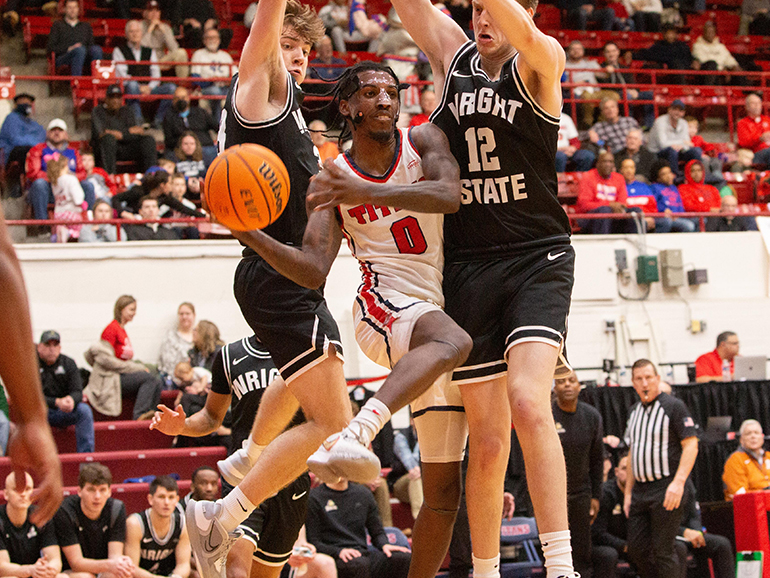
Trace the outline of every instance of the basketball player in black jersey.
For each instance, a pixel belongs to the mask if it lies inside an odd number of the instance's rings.
[[[233,447],[238,447],[248,438],[256,414],[265,396],[269,384],[278,378],[278,372],[265,346],[253,336],[223,346],[212,365],[212,384],[204,409],[187,418],[180,404],[175,411],[161,405],[155,414],[150,427],[169,435],[203,436],[215,431],[221,425],[228,408],[232,408],[232,425]],[[305,521],[310,480],[306,472],[275,495],[265,501],[239,526],[244,535],[234,543],[227,557],[226,574],[228,578],[248,576],[252,578],[277,578],[283,565],[289,558],[300,530]],[[302,414],[298,412],[290,425],[297,425],[302,422]]]
[[[565,465],[550,407],[551,383],[564,340],[573,280],[574,254],[569,241],[569,221],[558,203],[555,158],[561,102],[560,78],[565,65],[565,53],[557,41],[537,30],[533,19],[538,0],[473,0],[473,24],[476,42],[469,42],[460,27],[426,0],[392,0],[403,24],[431,63],[437,92],[443,99],[430,120],[445,132],[460,167],[463,198],[460,210],[444,219],[445,253],[444,286],[447,313],[473,337],[474,348],[465,365],[454,372],[453,379],[460,384],[470,433],[469,462],[466,490],[476,578],[499,577],[499,534],[505,466],[510,444],[510,422],[513,418],[525,458],[530,491],[543,547],[548,578],[573,574],[567,517]]]
[[[282,276],[248,247],[235,275],[234,293],[247,322],[270,353],[281,375],[274,391],[277,401],[264,400],[271,409],[259,412],[246,448],[235,459],[245,454],[254,465],[239,485],[219,502],[190,502],[186,512],[191,544],[201,578],[211,578],[221,574],[225,555],[238,535],[236,528],[259,504],[305,472],[307,459],[327,437],[341,430],[352,418],[344,376],[339,331],[320,291],[303,288]],[[261,0],[258,4],[255,19],[243,49],[238,73],[233,79],[220,122],[219,145],[222,150],[236,144],[255,143],[267,146],[283,160],[291,180],[291,193],[285,211],[264,233],[282,244],[301,245],[308,217],[305,206],[305,193],[310,178],[317,172],[319,160],[298,105],[301,94],[298,84],[304,79],[311,47],[324,33],[323,23],[311,9],[292,0]],[[380,463],[370,451],[361,446],[356,456],[376,477]],[[306,415],[306,423],[281,433],[300,405]]]
[[[179,499],[179,490],[176,481],[168,476],[158,476],[150,483],[148,498],[150,507],[143,511],[129,516],[126,522],[126,531],[125,554],[131,558],[136,567],[133,578],[157,578],[161,577],[186,578],[190,575],[190,564],[191,552],[188,535],[183,522],[183,514],[177,506]]]

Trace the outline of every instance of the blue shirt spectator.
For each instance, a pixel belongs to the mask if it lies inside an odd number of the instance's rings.
[[[655,177],[656,182],[652,184],[652,188],[657,204],[658,212],[663,213],[672,220],[671,232],[692,232],[696,230],[697,222],[686,218],[673,218],[673,214],[685,212],[681,197],[678,189],[674,183],[675,176],[673,171],[666,161],[659,160],[653,168],[653,172],[651,176]]]
[[[4,161],[7,165],[11,151],[17,147],[23,147],[30,148],[44,141],[46,137],[46,129],[32,118],[34,110],[34,97],[26,93],[20,93],[14,99],[15,107],[13,111],[7,115],[0,129],[0,147],[4,152]]]

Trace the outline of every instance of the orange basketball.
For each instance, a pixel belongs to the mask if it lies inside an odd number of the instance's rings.
[[[209,209],[218,222],[232,230],[245,231],[263,228],[274,222],[279,217],[286,206],[290,191],[289,177],[285,165],[274,152],[263,146],[255,144],[234,145],[218,155],[208,170],[205,181],[205,197]]]

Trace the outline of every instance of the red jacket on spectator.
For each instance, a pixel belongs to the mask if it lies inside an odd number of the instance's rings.
[[[700,212],[706,212],[721,208],[721,200],[719,192],[715,187],[704,183],[705,173],[703,169],[701,181],[695,182],[691,175],[691,169],[695,164],[699,164],[703,167],[701,162],[695,159],[690,161],[686,164],[684,172],[685,178],[685,184],[679,185],[679,191],[685,211]]]
[[[750,149],[754,152],[767,148],[770,144],[760,140],[763,133],[770,132],[770,116],[760,115],[759,117],[753,118],[745,117],[737,122],[738,144],[739,148],[746,148]]]
[[[696,377],[712,376],[722,376],[723,366],[722,368],[723,361],[716,349],[698,357],[695,362],[696,372]],[[734,359],[730,363],[730,369],[732,375],[734,371]]]
[[[612,202],[618,202],[625,205],[627,198],[627,193],[625,179],[618,173],[613,171],[606,179],[602,178],[597,169],[591,169],[582,176],[580,183],[576,208],[579,213],[591,211],[603,206],[607,206]]]
[[[57,149],[53,147],[46,141],[35,146],[29,150],[26,160],[26,176],[29,184],[38,179],[43,179],[47,180],[46,169],[48,160],[55,155],[63,155],[69,157],[69,168],[70,172],[74,173],[79,181],[84,180],[87,176],[78,151],[69,147],[62,150]]]
[[[108,173],[101,167],[94,167],[92,173],[102,176],[105,181],[105,183],[109,190],[111,195],[114,196],[117,192],[117,184],[114,177]]]

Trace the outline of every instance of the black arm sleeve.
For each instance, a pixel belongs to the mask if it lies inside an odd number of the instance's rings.
[[[82,401],[82,391],[83,387],[81,374],[74,360],[67,358],[64,363],[66,367],[67,378],[69,383],[68,391],[73,400],[76,405]]]
[[[603,431],[603,426],[601,416],[597,412],[594,416],[596,420],[593,437],[590,450],[591,454],[590,461],[590,474],[592,498],[601,499],[602,493],[604,458]]]
[[[373,495],[366,487],[367,492],[360,492],[367,506],[367,514],[366,527],[372,541],[372,545],[381,550],[384,545],[388,544],[388,539],[383,527],[379,514],[378,508]]]
[[[165,204],[172,209],[173,209],[188,216],[202,218],[206,216],[202,213],[186,206],[182,203],[169,195],[161,195],[158,200],[161,203]]]
[[[126,210],[133,212],[136,212],[137,207],[139,200],[144,194],[143,190],[141,186],[135,185],[129,189],[112,197],[112,205],[119,215],[121,211]]]
[[[65,53],[68,47],[64,45],[65,43],[63,38],[61,24],[65,24],[62,21],[53,22],[47,42],[46,49],[48,53],[52,52],[57,55]]]

